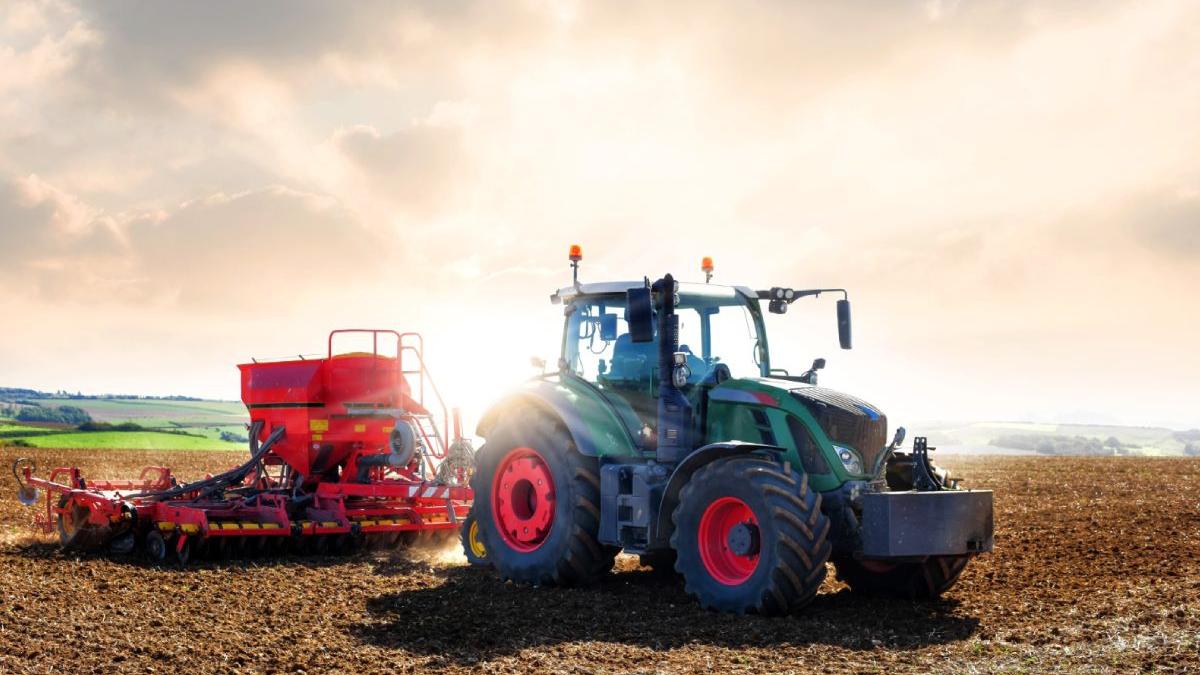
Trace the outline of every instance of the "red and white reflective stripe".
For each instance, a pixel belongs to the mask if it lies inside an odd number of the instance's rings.
[[[449,498],[449,488],[445,486],[434,486],[424,487],[417,485],[408,488],[406,497],[411,498],[434,499],[442,498],[440,499]]]

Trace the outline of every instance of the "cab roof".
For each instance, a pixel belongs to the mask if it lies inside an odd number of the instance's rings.
[[[644,286],[645,280],[633,280],[631,281],[615,281],[587,283],[560,288],[551,298],[551,302],[569,302],[578,297],[585,296],[623,294],[629,289]],[[679,282],[679,289],[681,294],[706,296],[716,298],[732,298],[739,294],[748,299],[758,299],[757,293],[748,287],[738,286],[729,286],[707,283]]]

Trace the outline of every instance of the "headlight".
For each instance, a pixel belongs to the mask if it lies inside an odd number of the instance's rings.
[[[855,474],[863,474],[862,462],[856,453],[852,449],[837,445],[833,445],[835,450],[846,471]]]

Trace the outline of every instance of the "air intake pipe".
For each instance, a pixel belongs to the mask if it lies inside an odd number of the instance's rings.
[[[633,343],[652,343],[655,335],[654,322],[657,317],[659,389],[658,404],[656,461],[665,464],[676,464],[691,452],[692,409],[687,398],[681,390],[687,383],[686,354],[679,352],[679,318],[675,313],[677,284],[670,273],[651,285],[647,279],[645,286],[628,289],[626,297],[630,338]]]
[[[679,317],[675,314],[677,285],[671,273],[666,276],[653,284],[652,291],[658,298],[658,356],[659,380],[658,425],[656,458],[660,463],[673,464],[682,460],[692,449],[690,441],[692,422],[692,407],[681,389],[687,382],[686,360],[683,354],[679,352]]]

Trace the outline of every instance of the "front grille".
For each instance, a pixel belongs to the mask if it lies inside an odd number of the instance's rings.
[[[887,441],[887,418],[878,409],[866,402],[849,395],[829,389],[817,387],[809,387],[792,392],[810,411],[832,442],[855,449],[861,456],[865,470],[870,471],[883,452]]]

